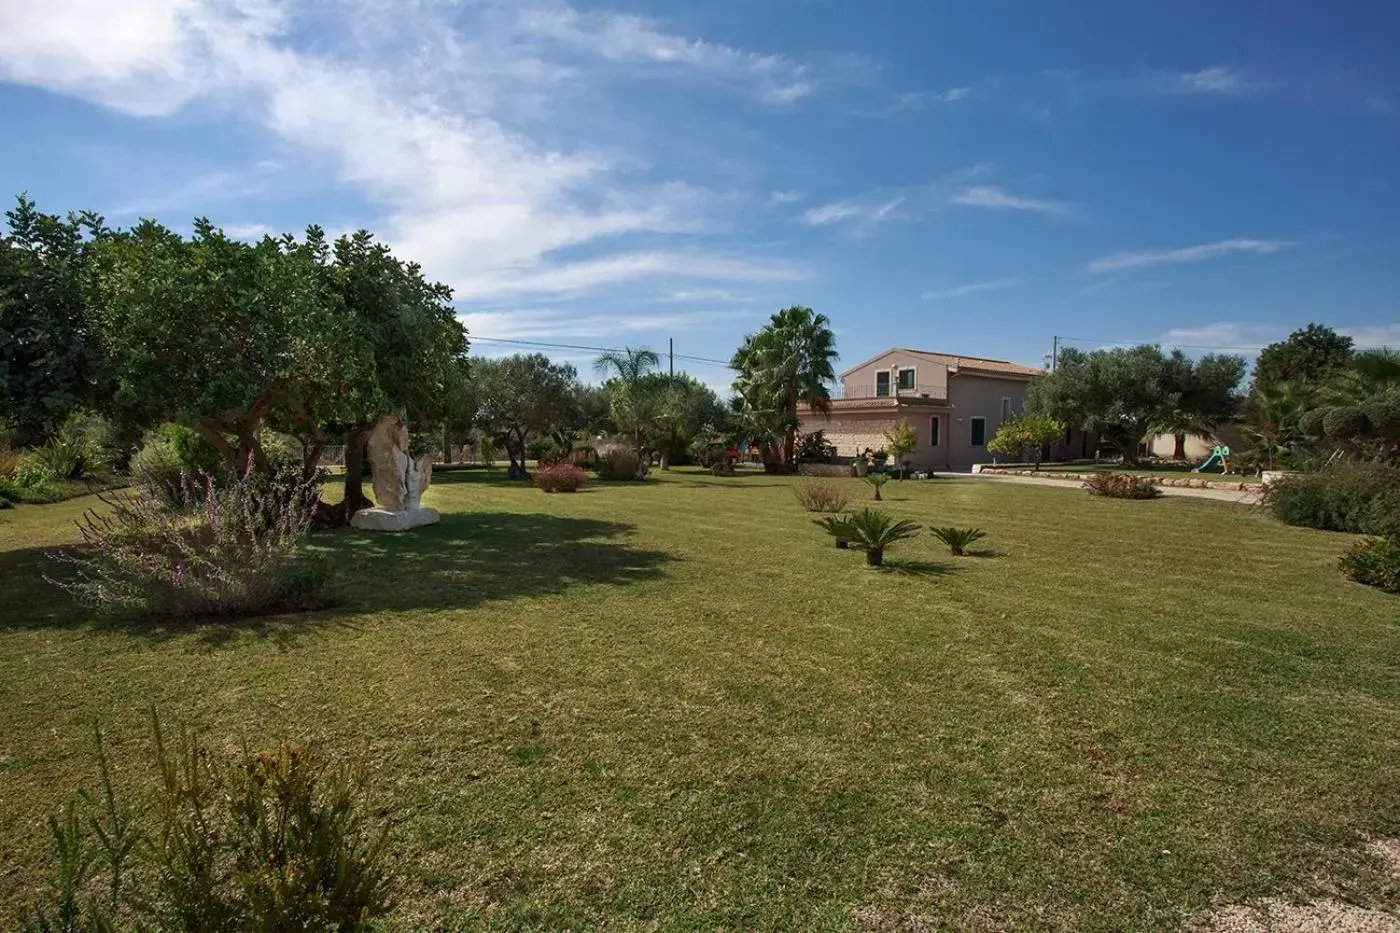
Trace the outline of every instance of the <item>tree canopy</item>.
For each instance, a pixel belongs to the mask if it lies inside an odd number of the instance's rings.
[[[502,358],[477,360],[473,369],[478,405],[477,419],[479,428],[507,451],[513,473],[524,475],[526,455],[531,444],[555,431],[570,431],[579,423],[577,371],[570,364],[554,364],[544,354],[516,354]]]
[[[828,411],[830,404],[829,384],[835,380],[834,363],[838,356],[828,318],[806,307],[794,306],[775,313],[761,330],[746,337],[730,363],[738,372],[733,387],[755,423],[767,423],[782,436],[782,463],[792,464],[798,423],[797,406],[804,403],[818,411]],[[762,442],[767,467],[774,468],[776,458],[770,444]]]
[[[1270,386],[1285,382],[1299,383],[1307,389],[1316,389],[1327,383],[1346,366],[1353,354],[1353,340],[1323,325],[1311,323],[1304,328],[1294,331],[1287,339],[1266,346],[1255,362],[1254,386]]]
[[[0,412],[20,444],[33,444],[52,434],[76,407],[100,405],[110,388],[85,307],[84,288],[87,260],[94,241],[106,231],[101,218],[89,212],[62,217],[40,212],[33,201],[21,194],[16,207],[6,213],[8,233],[0,237]]]
[[[1242,357],[1209,355],[1193,362],[1178,350],[1166,353],[1154,345],[1084,352],[1071,347],[1062,352],[1056,371],[1032,383],[1028,401],[1029,411],[1047,414],[1060,422],[1105,435],[1116,445],[1127,462],[1137,462],[1139,445],[1151,430],[1187,419],[1205,426],[1221,423],[1236,414],[1239,400],[1235,392],[1247,365]]]

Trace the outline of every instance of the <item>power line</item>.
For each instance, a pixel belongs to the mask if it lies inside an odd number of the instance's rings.
[[[545,349],[574,350],[604,353],[613,352],[624,352],[625,348],[594,346],[557,343],[511,338],[501,338],[470,334],[469,341],[484,341],[501,344]],[[726,368],[733,368],[729,361],[715,359],[677,353],[673,355],[677,359],[720,366]]]
[[[1061,343],[1067,342],[1091,344],[1105,346],[1119,345],[1130,346],[1146,344],[1163,345],[1181,349],[1222,350],[1259,351],[1267,348],[1263,346],[1194,345],[1159,340],[1099,340],[1086,338],[1068,337],[1059,337]]]

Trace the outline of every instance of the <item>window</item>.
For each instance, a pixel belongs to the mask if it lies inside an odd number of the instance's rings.
[[[876,396],[882,397],[890,395],[890,373],[887,371],[880,371],[876,373],[876,387],[875,392]]]
[[[971,433],[971,445],[975,447],[981,447],[985,446],[986,440],[986,419],[983,417],[973,417],[970,419]]]
[[[915,387],[915,378],[916,372],[914,368],[902,368],[898,370],[898,386],[900,390],[913,390]]]
[[[1004,422],[1010,420],[1012,412],[1012,399],[1008,397],[1003,397],[1001,401],[1001,421]]]
[[[941,420],[939,416],[932,416],[930,424],[930,446],[935,447],[939,446],[940,442],[940,432]]]

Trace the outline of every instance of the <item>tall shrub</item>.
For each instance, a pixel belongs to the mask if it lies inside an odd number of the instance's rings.
[[[312,605],[318,601],[325,577],[323,563],[306,552],[305,541],[309,533],[320,476],[304,481],[298,475],[265,477],[249,469],[220,487],[209,474],[186,481],[178,503],[144,490],[99,495],[105,510],[88,510],[78,524],[83,546],[58,558],[73,567],[74,574],[56,582],[83,603],[99,610],[122,610],[177,617],[240,616]]]
[[[1263,505],[1277,518],[1289,524],[1325,530],[1382,535],[1400,533],[1400,465],[1377,462],[1339,462],[1314,473],[1291,476],[1269,486],[1264,493]]]

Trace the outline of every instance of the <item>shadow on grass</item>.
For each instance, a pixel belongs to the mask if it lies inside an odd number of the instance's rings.
[[[62,571],[50,557],[61,548],[27,548],[0,552],[0,630],[85,627],[124,632],[158,640],[190,634],[213,646],[249,632],[289,645],[308,632],[325,628],[357,626],[356,618],[370,613],[473,608],[493,601],[563,593],[572,587],[597,584],[627,585],[659,578],[672,557],[663,551],[633,547],[615,540],[631,532],[630,524],[539,514],[482,512],[445,514],[439,524],[399,534],[364,533],[346,529],[312,535],[309,549],[328,558],[333,569],[327,592],[331,607],[314,611],[238,619],[176,620],[129,615],[96,617],[43,577]]]
[[[881,573],[912,576],[945,576],[960,572],[963,569],[955,565],[937,562],[912,560],[894,559],[887,558],[880,567],[874,569]]]

